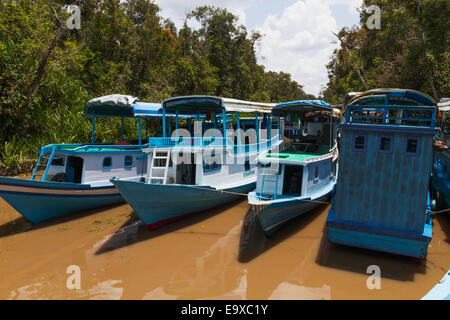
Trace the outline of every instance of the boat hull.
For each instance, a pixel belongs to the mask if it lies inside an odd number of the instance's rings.
[[[152,184],[116,180],[112,180],[113,183],[143,222],[151,229],[180,218],[184,216],[205,211],[239,199],[243,197],[247,193],[255,188],[255,182],[250,183],[237,187],[222,190],[222,191],[207,187],[199,186],[171,184],[172,185]]]
[[[268,236],[272,235],[281,225],[288,221],[314,209],[318,207],[329,200],[331,192],[313,201],[309,199],[287,198],[282,200],[270,201],[268,205],[252,205],[256,211],[258,220],[265,234]],[[250,204],[252,198],[256,198],[256,193],[252,192],[249,196]]]
[[[39,223],[50,219],[67,215],[72,213],[99,208],[125,202],[120,193],[112,186],[95,187],[79,184],[29,180],[5,177],[0,177],[0,196],[28,220],[33,223]]]
[[[419,234],[397,230],[388,229],[377,226],[370,226],[360,225],[345,221],[335,221],[333,208],[331,208],[326,222],[329,241],[334,243],[385,252],[401,255],[419,258],[425,258],[428,246],[432,236],[432,226],[431,221],[426,221],[423,233]]]

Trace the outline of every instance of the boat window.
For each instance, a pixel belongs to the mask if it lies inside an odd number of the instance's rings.
[[[59,157],[61,158],[56,158],[52,159],[51,165],[54,166],[64,166],[65,164],[65,160],[64,162],[65,158],[63,157]]]
[[[319,175],[319,169],[317,165],[314,170],[314,179],[318,179]]]
[[[112,166],[112,158],[110,157],[105,157],[103,160],[103,162],[102,167],[105,168],[111,168]]]
[[[393,145],[393,140],[392,136],[380,136],[379,138],[378,151],[384,153],[392,153]]]
[[[128,155],[126,156],[125,157],[124,162],[124,166],[127,167],[132,167],[133,161],[133,157],[129,155]]]
[[[217,159],[216,154],[215,156],[215,151],[212,151],[210,156],[204,156],[203,162],[203,166],[204,172],[219,170],[221,169],[220,159]]]
[[[245,162],[244,167],[245,171],[249,171],[250,169],[250,164],[249,159],[246,159]]]
[[[367,134],[356,134],[354,135],[353,144],[353,151],[366,151],[367,149]]]
[[[418,153],[419,146],[418,143],[418,138],[407,138],[406,141],[406,154],[411,155],[417,155]]]

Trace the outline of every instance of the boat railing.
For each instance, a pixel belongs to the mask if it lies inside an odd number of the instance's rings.
[[[58,151],[77,152],[89,151],[94,152],[100,152],[106,149],[109,151],[123,151],[138,150],[144,146],[142,145],[126,145],[104,144],[52,144],[43,147],[40,149],[40,153],[46,153],[50,152],[54,150]]]
[[[199,148],[211,147],[222,148],[220,147],[233,148],[233,154],[253,153],[269,149],[271,146],[276,144],[279,140],[279,136],[277,135],[269,139],[263,139],[259,141],[259,143],[239,145],[235,144],[232,137],[222,138],[224,137],[183,137],[149,138],[148,145],[149,148],[160,148],[183,147],[201,147]]]
[[[350,124],[360,123],[367,124],[390,125],[416,126],[423,127],[435,127],[436,121],[436,107],[432,106],[422,106],[392,105],[352,105],[347,107],[345,115],[345,123]]]

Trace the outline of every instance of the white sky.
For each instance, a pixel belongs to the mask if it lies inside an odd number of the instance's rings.
[[[336,44],[332,43],[335,39],[331,32],[337,32],[344,26],[350,27],[355,24],[359,24],[359,15],[357,8],[361,6],[363,0],[207,0],[155,0],[161,9],[160,15],[165,18],[169,18],[179,27],[183,24],[185,13],[190,10],[202,5],[212,5],[225,8],[239,17],[239,22],[246,26],[247,30],[258,30],[264,35],[258,54],[258,62],[264,65],[267,71],[283,71],[291,74],[293,79],[303,86],[306,92],[318,95],[322,86],[328,82],[327,71],[325,66],[329,61]]]

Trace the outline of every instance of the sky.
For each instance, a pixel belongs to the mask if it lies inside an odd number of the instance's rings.
[[[225,8],[239,17],[239,23],[243,25],[249,30],[260,31],[264,35],[257,51],[258,63],[264,65],[266,71],[286,72],[291,74],[293,80],[304,86],[305,92],[319,96],[321,86],[325,86],[328,81],[326,65],[329,61],[333,51],[337,46],[332,32],[337,32],[344,26],[350,27],[359,24],[359,15],[357,8],[361,6],[363,0],[182,0],[154,0],[161,9],[160,16],[171,19],[179,29],[184,21],[185,13],[202,5],[210,5]]]

